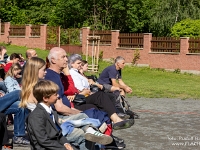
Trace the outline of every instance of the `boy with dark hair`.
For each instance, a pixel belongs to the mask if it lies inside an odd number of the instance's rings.
[[[59,89],[57,85],[51,81],[45,80],[41,80],[34,86],[33,90],[33,94],[35,98],[36,98],[38,102],[37,107],[33,110],[35,111],[31,112],[27,120],[28,124],[27,127],[29,136],[30,136],[32,148],[36,150],[43,150],[47,149],[52,150],[73,150],[72,146],[70,145],[68,141],[62,134],[62,132],[58,122],[58,117],[56,112],[52,110],[51,105],[55,103],[56,102],[58,98],[58,93],[57,95],[58,89]]]
[[[6,74],[10,68],[12,65],[12,64],[17,63],[19,63],[20,58],[19,54],[16,53],[12,53],[10,56],[10,61],[6,63],[6,66],[5,64],[4,69],[4,70]]]

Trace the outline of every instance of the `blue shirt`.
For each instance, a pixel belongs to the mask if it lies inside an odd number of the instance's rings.
[[[62,100],[63,104],[64,104],[69,107],[71,108],[71,107],[70,103],[68,99],[64,94],[64,87],[61,80],[60,74],[59,74],[56,72],[50,69],[45,70],[47,71],[47,73],[45,77],[46,80],[48,80],[52,81],[58,85],[59,86],[59,90],[58,92],[59,96]]]
[[[97,81],[99,84],[108,84],[112,85],[112,83],[111,79],[117,79],[115,80],[121,79],[121,70],[117,70],[115,65],[112,65],[108,67],[103,70],[99,77]]]

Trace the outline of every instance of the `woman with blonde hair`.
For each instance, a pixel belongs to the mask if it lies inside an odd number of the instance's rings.
[[[22,88],[21,95],[21,101],[19,105],[20,107],[27,108],[32,111],[35,109],[37,102],[37,101],[33,95],[32,91],[33,89],[33,88],[38,81],[40,79],[44,79],[44,77],[46,73],[46,64],[44,60],[40,58],[36,57],[32,57],[32,58],[28,60],[25,66],[22,79],[22,83],[21,88]]]

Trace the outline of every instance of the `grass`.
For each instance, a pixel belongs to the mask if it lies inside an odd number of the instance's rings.
[[[173,98],[190,99],[188,98],[195,99],[199,99],[200,101],[200,91],[199,93],[200,86],[199,81],[200,83],[200,76],[196,75],[188,74],[180,74],[179,71],[171,72],[164,71],[163,69],[153,69],[142,67],[142,68],[130,66],[125,66],[125,67],[122,72],[122,76],[125,83],[129,85],[133,90],[133,93],[128,96],[132,96],[142,97],[155,98]],[[14,52],[21,53],[25,56],[25,51],[29,48],[10,45],[8,46],[6,45],[7,50],[9,55]],[[111,63],[100,61],[99,64],[99,72],[95,75],[99,76],[97,75],[106,67],[110,65],[111,65]],[[49,51],[36,49],[37,53],[38,53],[38,57],[45,59]],[[96,74],[90,72],[89,74]]]

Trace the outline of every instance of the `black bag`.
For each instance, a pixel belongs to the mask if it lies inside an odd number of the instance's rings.
[[[117,109],[120,113],[122,113],[126,114],[130,116],[130,119],[139,119],[139,115],[134,112],[131,110],[130,109],[130,105],[126,99],[125,98],[125,97],[119,94],[117,97],[115,105]]]
[[[77,93],[73,101],[73,104],[74,102],[77,106],[78,105],[86,104],[86,100],[84,95],[78,94]]]
[[[93,93],[100,91],[99,90],[98,86],[94,85],[90,85],[90,91]]]

